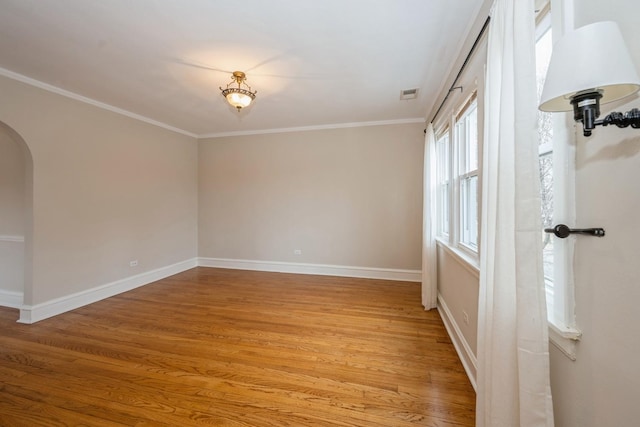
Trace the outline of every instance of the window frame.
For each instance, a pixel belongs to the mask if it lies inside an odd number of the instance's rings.
[[[471,82],[466,81],[467,85],[462,88],[451,101],[452,108],[438,118],[435,124],[436,130],[436,143],[442,139],[444,135],[448,133],[449,155],[449,234],[438,232],[436,238],[439,244],[443,245],[461,261],[475,274],[479,275],[480,243],[481,202],[482,184],[482,159],[483,121],[484,117],[482,109],[483,101],[483,88],[477,85],[479,77],[484,81],[484,67],[480,71],[476,70],[475,76]],[[457,121],[461,118],[473,103],[477,112],[476,120],[477,142],[477,168],[459,174],[459,164],[460,150],[455,129]],[[460,241],[461,206],[460,193],[461,178],[470,176],[477,177],[476,195],[477,207],[476,211],[477,217],[477,248],[472,247]]]
[[[456,148],[456,163],[454,183],[457,195],[457,203],[455,207],[457,227],[456,245],[474,256],[478,256],[479,238],[479,198],[480,190],[478,185],[479,181],[479,162],[480,164],[478,114],[477,91],[474,90],[471,95],[463,104],[456,115],[454,122],[454,137]],[[468,215],[468,209],[469,198],[465,188],[475,177],[476,183],[476,195],[475,219],[470,219]],[[475,113],[475,121],[476,143],[475,168],[471,165],[470,156],[470,126],[469,119],[472,113]],[[466,223],[475,221],[475,243],[470,242],[465,236]]]
[[[452,187],[451,182],[451,167],[452,151],[450,134],[448,126],[436,133],[436,166],[437,194],[436,198],[437,220],[437,237],[448,240],[451,233],[451,191]],[[444,207],[443,199],[446,200],[446,210]],[[445,188],[442,188],[444,183],[446,183]]]
[[[548,309],[549,338],[551,343],[572,360],[576,360],[576,343],[581,337],[581,332],[576,325],[575,308],[575,288],[573,267],[575,236],[570,236],[566,239],[558,239],[554,237],[553,260],[554,265],[553,280],[553,303]],[[553,137],[553,146],[551,150],[543,145],[539,148],[539,154],[552,152],[553,194],[554,204],[553,223],[574,224],[576,219],[575,212],[575,129],[570,113],[554,113],[552,117]],[[536,19],[536,43],[549,27],[552,32],[552,40],[557,40],[558,36],[573,28],[572,15],[573,17],[572,0],[547,0],[539,10]]]

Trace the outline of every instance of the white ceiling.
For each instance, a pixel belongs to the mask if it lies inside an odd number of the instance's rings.
[[[432,108],[483,0],[240,0],[0,0],[0,60],[1,74],[18,74],[199,136],[285,128],[311,127],[362,122],[422,120]],[[239,113],[227,105],[218,87],[227,85],[234,70],[246,71],[248,84],[258,91],[255,103]],[[416,100],[400,100],[401,89],[420,88]]]

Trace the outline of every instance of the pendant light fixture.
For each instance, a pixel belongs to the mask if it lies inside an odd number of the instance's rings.
[[[234,71],[231,78],[232,82],[227,85],[224,90],[221,86],[222,95],[226,98],[227,102],[239,111],[243,108],[248,106],[255,98],[257,91],[252,91],[250,86],[246,82],[246,76],[244,72],[238,71]],[[232,85],[237,84],[237,87]]]

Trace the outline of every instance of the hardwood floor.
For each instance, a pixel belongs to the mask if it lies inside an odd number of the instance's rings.
[[[475,395],[436,310],[425,312],[420,303],[420,286],[414,283],[203,268],[196,268],[135,290],[32,325],[17,324],[17,311],[0,307],[0,426],[253,426],[400,426],[474,426]]]

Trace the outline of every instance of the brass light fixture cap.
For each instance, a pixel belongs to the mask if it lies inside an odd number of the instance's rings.
[[[246,78],[246,76],[244,72],[240,71],[234,71],[233,74],[234,79],[235,79],[238,84],[242,83]]]

